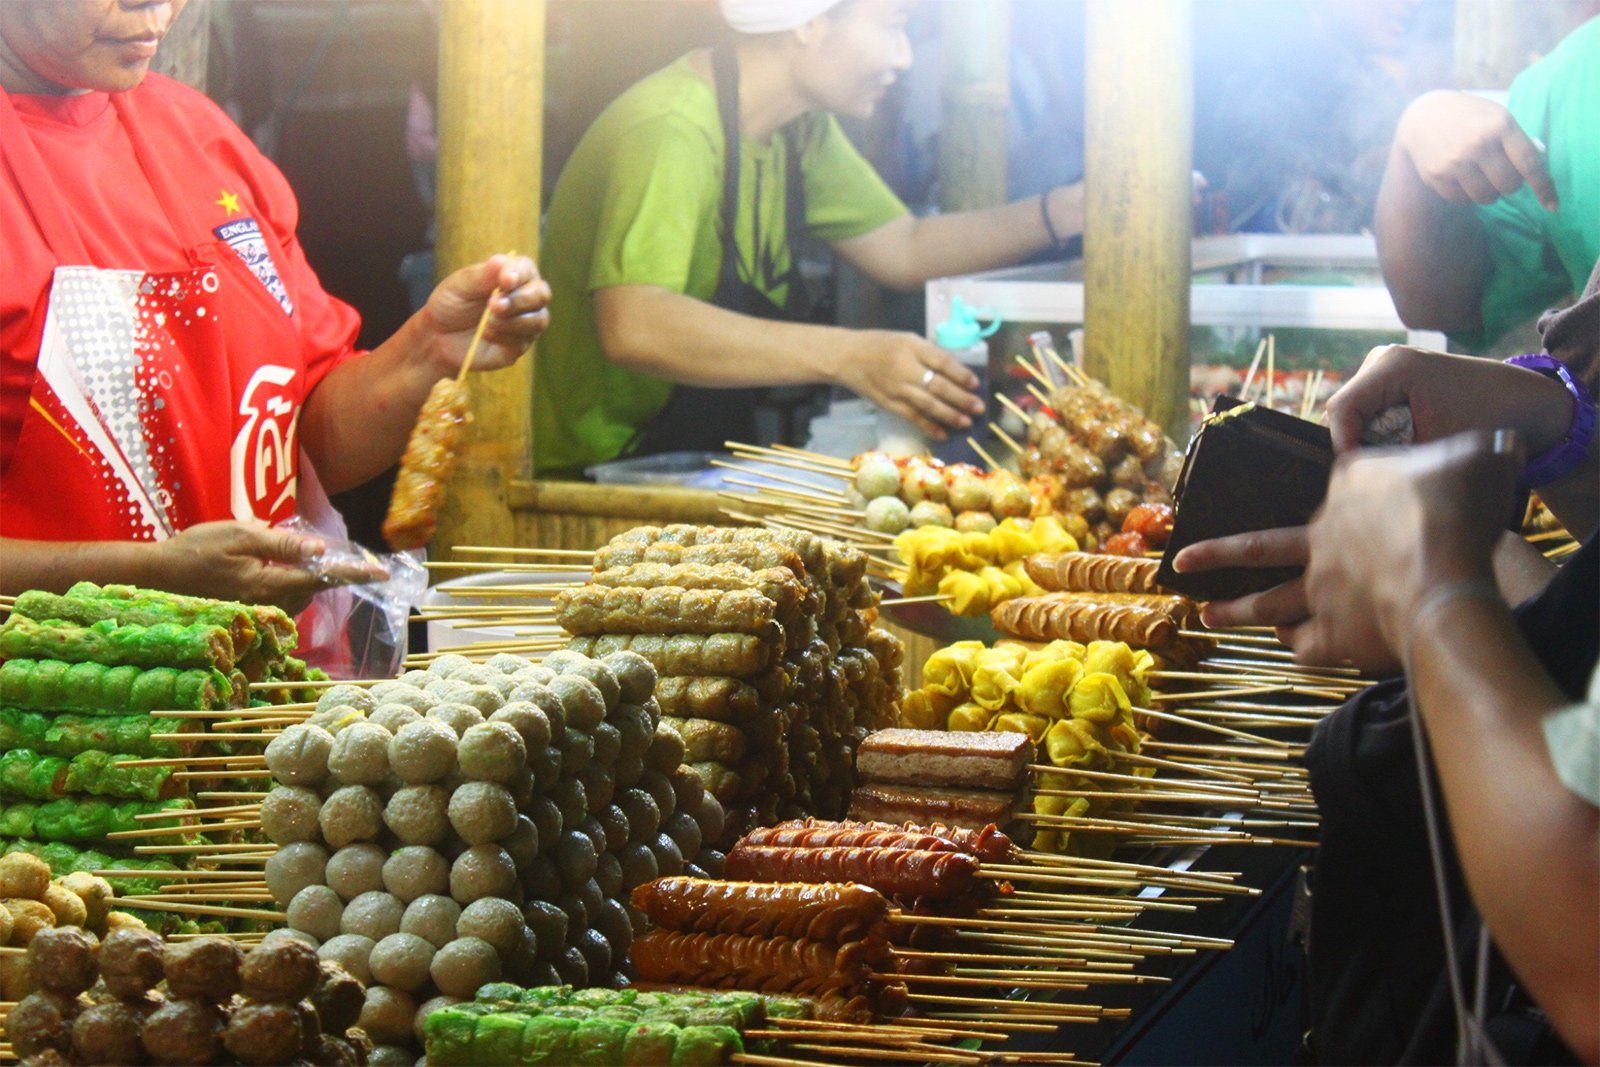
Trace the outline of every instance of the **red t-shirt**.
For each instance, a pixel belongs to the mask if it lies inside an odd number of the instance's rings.
[[[90,261],[86,264],[59,264],[20,191],[15,168],[0,168],[0,448],[0,474],[9,466],[30,396],[54,267],[68,265],[161,272],[189,268],[186,252],[196,235],[177,233],[139,163],[119,113],[105,92],[65,96],[11,94],[11,101],[60,194],[68,203]],[[162,153],[196,223],[207,232],[252,218],[258,224],[298,331],[306,394],[333,368],[352,356],[360,319],[354,309],[325,292],[296,239],[299,206],[281,173],[210,99],[176,81],[151,73],[136,90],[143,141]],[[293,356],[279,351],[273,357],[280,362]]]

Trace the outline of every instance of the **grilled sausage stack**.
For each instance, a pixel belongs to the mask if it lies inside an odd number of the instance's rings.
[[[707,789],[735,810],[723,842],[734,840],[741,829],[807,813],[843,814],[853,782],[853,751],[867,732],[896,721],[903,649],[897,639],[874,626],[877,598],[865,580],[866,557],[835,542],[794,531],[678,525],[637,528],[620,535],[597,553],[592,581],[557,597],[558,622],[573,635],[572,650],[597,655],[624,649],[646,657],[662,675],[655,691],[665,722],[677,730]]]

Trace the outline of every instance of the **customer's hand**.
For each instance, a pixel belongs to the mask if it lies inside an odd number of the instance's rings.
[[[972,426],[974,418],[984,415],[983,401],[971,392],[979,385],[979,378],[943,349],[911,333],[880,330],[856,330],[841,351],[834,380],[881,407],[910,420],[932,438],[944,440],[949,430],[965,431]]]
[[[1372,348],[1357,374],[1327,402],[1327,419],[1337,451],[1356,449],[1368,424],[1383,412],[1398,405],[1409,406],[1417,443],[1437,440],[1470,430],[1516,429],[1529,454],[1538,455],[1564,438],[1572,417],[1572,403],[1563,385],[1533,370],[1477,357],[1460,356],[1397,345]]]
[[[1403,450],[1369,451],[1352,455],[1336,467],[1327,498],[1308,529],[1309,559],[1304,581],[1310,618],[1286,635],[1300,662],[1326,664],[1349,662],[1370,672],[1390,672],[1399,667],[1414,615],[1432,591],[1449,583],[1467,580],[1494,583],[1491,553],[1508,521],[1520,456],[1511,434],[1471,433]]]
[[[1502,105],[1470,93],[1439,89],[1420,96],[1404,112],[1395,131],[1395,148],[1407,156],[1421,181],[1443,200],[1453,204],[1490,204],[1528,184],[1541,205],[1548,211],[1556,211],[1560,202],[1540,150]]]
[[[1308,555],[1307,526],[1270,529],[1234,535],[1198,542],[1185,547],[1174,558],[1174,566],[1181,574],[1227,568],[1270,568],[1306,565]],[[1309,614],[1303,577],[1237,599],[1210,601],[1202,609],[1202,619],[1207,626],[1217,628],[1235,626],[1269,626],[1279,628],[1280,637],[1287,635],[1289,628],[1305,621]]]

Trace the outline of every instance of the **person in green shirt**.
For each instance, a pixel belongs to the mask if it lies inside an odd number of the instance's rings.
[[[1592,17],[1512,82],[1505,107],[1483,97],[1456,91],[1436,91],[1417,98],[1400,119],[1376,208],[1375,231],[1382,270],[1403,322],[1412,328],[1447,331],[1456,350],[1483,351],[1509,330],[1582,290],[1600,254],[1600,17]],[[1580,368],[1593,386],[1596,367]]]
[[[969,427],[984,408],[972,391],[977,379],[943,350],[910,333],[811,325],[789,238],[804,228],[878,283],[912,289],[930,278],[987,269],[1048,249],[1082,230],[1082,186],[1063,187],[995,209],[915,219],[843,135],[835,116],[867,117],[911,57],[905,26],[912,0],[721,0],[735,43],[687,55],[628,89],[588,129],[557,181],[545,233],[547,272],[558,306],[536,362],[534,401],[535,468],[541,473],[573,473],[624,454],[720,448],[725,439],[753,436],[751,408],[762,386],[816,383],[841,385],[912,421],[934,436]]]

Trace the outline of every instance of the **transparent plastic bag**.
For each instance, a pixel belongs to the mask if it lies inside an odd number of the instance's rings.
[[[341,535],[336,536],[300,515],[279,524],[280,528],[320,539],[326,547],[319,556],[303,565],[329,585],[296,620],[301,640],[296,655],[336,679],[389,678],[398,675],[408,650],[408,620],[412,608],[420,603],[428,588],[423,551],[378,555]]]

